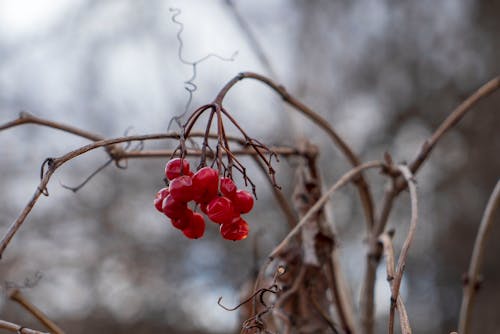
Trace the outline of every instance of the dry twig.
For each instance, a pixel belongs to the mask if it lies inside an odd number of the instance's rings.
[[[479,287],[480,281],[479,275],[484,257],[484,252],[489,231],[493,224],[494,219],[494,215],[500,204],[500,179],[496,185],[489,199],[481,221],[474,245],[468,272],[467,275],[464,286],[463,297],[460,311],[458,331],[461,334],[467,334],[469,329],[471,314],[475,296]]]
[[[48,329],[49,329],[52,334],[64,334],[64,331],[51,320],[39,309],[34,305],[23,295],[19,289],[13,289],[9,294],[10,299],[18,303],[29,312],[34,316]]]

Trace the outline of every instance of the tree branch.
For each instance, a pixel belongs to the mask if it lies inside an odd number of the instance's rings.
[[[362,286],[361,303],[361,314],[362,322],[365,334],[369,334],[373,333],[374,306],[374,291],[376,276],[376,270],[381,257],[382,250],[378,245],[378,237],[385,229],[394,201],[401,191],[405,189],[407,185],[403,177],[397,177],[393,182],[390,188],[386,192],[381,207],[380,215],[375,224],[369,236],[369,248],[366,260],[366,267]],[[488,96],[500,88],[500,77],[496,77],[483,85],[457,107],[450,114],[430,137],[423,144],[420,151],[414,160],[410,163],[409,168],[412,173],[416,174],[420,168],[444,134],[459,122],[479,101]]]
[[[303,217],[299,222],[288,234],[274,250],[270,253],[269,258],[272,259],[278,254],[307,222],[311,217],[323,207],[333,193],[359,175],[363,170],[373,168],[377,168],[381,167],[385,164],[380,161],[370,161],[353,168],[342,176],[309,210]]]
[[[51,320],[39,309],[34,305],[21,293],[19,289],[13,289],[9,294],[10,299],[18,303],[29,312],[34,316],[48,329],[49,329],[52,334],[64,334],[64,331]]]
[[[0,320],[0,329],[4,329],[9,331],[18,333],[23,334],[51,334],[49,333],[43,332],[27,328],[13,323],[2,320]]]
[[[494,215],[500,204],[500,179],[496,185],[489,199],[481,221],[474,245],[468,272],[465,282],[463,292],[463,297],[460,311],[458,331],[461,334],[466,334],[468,333],[472,309],[476,293],[479,287],[480,282],[479,273],[482,266],[488,233],[493,225]]]

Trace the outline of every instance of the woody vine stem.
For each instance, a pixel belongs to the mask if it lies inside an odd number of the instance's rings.
[[[403,332],[410,333],[411,329],[405,307],[399,291],[411,242],[415,233],[418,219],[417,194],[413,179],[441,138],[465,116],[479,101],[500,88],[500,78],[496,77],[482,86],[454,110],[422,145],[419,153],[407,166],[394,164],[388,153],[382,161],[362,162],[358,156],[325,119],[287,92],[285,88],[266,77],[252,72],[242,72],[227,82],[211,103],[201,106],[190,115],[183,126],[181,133],[167,133],[130,136],[108,139],[93,133],[63,124],[43,119],[24,113],[16,120],[0,125],[0,131],[27,124],[34,124],[64,131],[88,139],[91,143],[58,157],[47,158],[42,165],[41,179],[33,195],[16,220],[10,225],[0,241],[0,258],[42,195],[48,195],[48,183],[55,172],[67,162],[96,149],[104,148],[113,162],[119,167],[124,167],[123,162],[137,158],[167,157],[177,155],[181,157],[196,156],[200,158],[200,167],[206,166],[210,158],[220,174],[231,178],[235,170],[241,173],[245,182],[250,184],[255,193],[255,185],[246,172],[246,168],[238,158],[242,155],[250,155],[257,161],[269,177],[270,183],[281,207],[292,229],[282,241],[269,255],[268,267],[284,251],[291,241],[296,239],[311,218],[322,211],[330,196],[342,186],[351,182],[356,186],[364,214],[368,233],[368,247],[362,293],[359,328],[348,319],[353,319],[352,310],[344,301],[336,305],[345,332],[352,333],[359,331],[366,334],[374,333],[374,286],[376,278],[375,272],[382,255],[386,255],[387,272],[391,277],[389,284],[392,300],[389,319],[389,333],[393,332],[395,313],[397,309]],[[294,220],[295,216],[286,200],[278,191],[272,160],[281,156],[299,156],[305,158],[312,153],[299,148],[281,146],[269,147],[248,135],[230,112],[223,105],[224,98],[233,87],[244,79],[255,80],[269,87],[287,103],[323,130],[346,159],[353,166],[342,177],[313,204],[300,221]],[[391,235],[385,230],[395,199],[408,186],[410,191],[412,208],[410,228],[395,268]],[[377,168],[389,179],[390,185],[381,203],[380,209],[376,210],[372,194],[363,172],[371,168]],[[176,150],[157,150],[132,149],[120,145],[133,142],[143,142],[166,139],[180,141]],[[468,323],[473,294],[469,288],[466,292],[470,298],[464,303],[460,326],[465,332]],[[201,115],[208,112],[208,122],[203,132],[193,131]],[[335,329],[335,325],[329,313],[316,303],[315,307],[331,328]],[[306,269],[301,268],[288,296],[301,286]],[[226,135],[225,119],[235,126],[239,133],[237,137]],[[187,147],[188,138],[202,138],[201,149]],[[330,263],[331,277],[342,271],[336,260]],[[476,249],[483,249],[485,237],[479,237],[476,242]],[[471,271],[472,281],[477,276],[477,264]],[[253,298],[257,298],[262,290],[257,289],[252,293]],[[493,215],[490,204],[485,222]],[[286,326],[291,326],[285,316],[280,314]],[[16,328],[13,324],[3,323],[4,328]],[[268,290],[277,295],[280,291],[273,288]],[[215,121],[216,133],[212,133],[212,125]],[[341,287],[334,282],[333,290]],[[495,203],[498,203],[498,190],[496,192]],[[283,300],[279,300],[274,306],[278,307]],[[334,246],[331,257],[336,256]]]

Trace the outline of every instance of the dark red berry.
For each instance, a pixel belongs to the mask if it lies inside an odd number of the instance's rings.
[[[168,217],[172,219],[178,219],[184,216],[185,215],[187,210],[188,210],[187,205],[185,202],[180,202],[175,200],[172,196],[173,195],[168,195],[164,200],[162,204],[162,210],[164,214]]]
[[[198,213],[193,213],[187,227],[183,229],[183,232],[185,236],[191,239],[196,239],[202,237],[204,233],[205,229],[205,223],[204,219],[202,215]]]
[[[221,224],[223,223],[230,222],[234,219],[236,215],[234,209],[233,203],[229,198],[225,197],[217,197],[210,202],[207,206],[206,210],[208,216],[213,222]]]
[[[154,205],[158,211],[163,212],[162,207],[162,203],[165,198],[169,195],[169,189],[167,188],[161,188],[157,193],[154,200]]]
[[[179,218],[173,219],[171,219],[171,222],[174,227],[178,229],[183,230],[188,227],[193,215],[193,211],[191,209],[187,208],[184,212],[183,216]]]
[[[183,202],[188,202],[192,200],[194,193],[192,187],[192,177],[185,175],[176,178],[171,181],[169,186],[169,190],[170,194],[176,201]]]
[[[220,232],[223,238],[234,241],[241,240],[245,239],[248,235],[249,231],[249,227],[246,221],[240,217],[235,217],[232,222],[221,224],[220,228]]]
[[[199,203],[207,203],[217,196],[218,188],[218,173],[215,169],[208,167],[203,167],[193,175],[192,180],[193,185],[192,187],[194,200]]]
[[[168,180],[172,180],[182,175],[188,175],[191,173],[189,163],[186,159],[176,158],[167,162],[165,169],[165,175]],[[182,171],[181,168],[181,164],[182,166]]]
[[[201,211],[205,214],[207,214],[207,210],[208,202],[207,204],[203,203],[200,203],[199,206]]]
[[[248,191],[242,190],[237,190],[235,196],[232,198],[234,206],[236,211],[240,213],[248,213],[253,207],[254,201],[253,197]]]
[[[232,179],[224,177],[220,179],[220,190],[223,195],[229,198],[232,198],[235,194],[237,190],[237,186],[235,184]]]

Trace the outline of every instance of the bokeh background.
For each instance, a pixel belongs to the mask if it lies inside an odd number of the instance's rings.
[[[188,97],[184,82],[192,76],[192,68],[179,60],[178,25],[172,22],[170,7],[182,10],[179,20],[184,23],[182,58],[193,62],[211,53],[227,57],[239,52],[232,62],[211,58],[198,66],[191,109],[211,101],[223,84],[240,71],[249,70],[271,75],[330,122],[364,159],[379,159],[386,150],[398,161],[411,160],[423,142],[452,109],[479,86],[500,72],[500,3],[495,1],[451,0],[434,1],[350,0],[321,1],[289,0],[180,1],[87,0],[0,0],[0,124],[15,119],[21,110],[108,136],[165,132],[172,117],[183,113]],[[16,286],[69,333],[232,333],[237,329],[238,315],[216,306],[220,295],[229,306],[237,303],[239,291],[270,249],[285,235],[287,228],[263,175],[248,161],[249,172],[257,183],[257,208],[249,217],[253,236],[240,243],[222,241],[213,225],[202,240],[187,240],[152,208],[152,197],[162,185],[163,159],[129,161],[126,171],[109,166],[76,194],[61,187],[77,185],[106,160],[105,152],[94,152],[76,159],[59,170],[49,185],[50,197],[41,199],[5,253],[0,263],[1,286],[0,318],[40,329],[35,320],[5,296],[8,289]],[[500,174],[500,93],[496,93],[481,103],[443,139],[417,177],[421,204],[421,223],[408,260],[403,292],[412,325],[417,333],[447,333],[455,329],[461,297],[461,274],[466,271],[478,223],[489,195]],[[303,137],[319,146],[325,187],[350,167],[323,134],[301,116],[296,115],[265,87],[253,82],[241,82],[228,96],[227,107],[250,134],[269,144],[295,145]],[[0,132],[0,233],[16,218],[38,185],[40,165],[46,157],[59,155],[85,144],[84,140],[58,131],[30,125]],[[365,251],[363,223],[355,191],[349,188],[337,194],[331,206],[338,230],[343,267],[352,282],[353,299],[358,300]],[[473,322],[474,333],[491,333],[500,327],[500,265],[498,261],[500,230],[500,219],[492,230]],[[400,245],[409,221],[408,196],[402,195],[389,222],[396,230],[396,245]],[[389,299],[382,266],[377,287],[377,318],[380,333],[385,328]],[[276,176],[288,196],[293,188],[294,159],[282,159]],[[385,181],[377,174],[368,174],[380,201]],[[151,148],[172,148],[176,143],[165,141],[147,144]],[[248,37],[251,32],[261,49]]]

